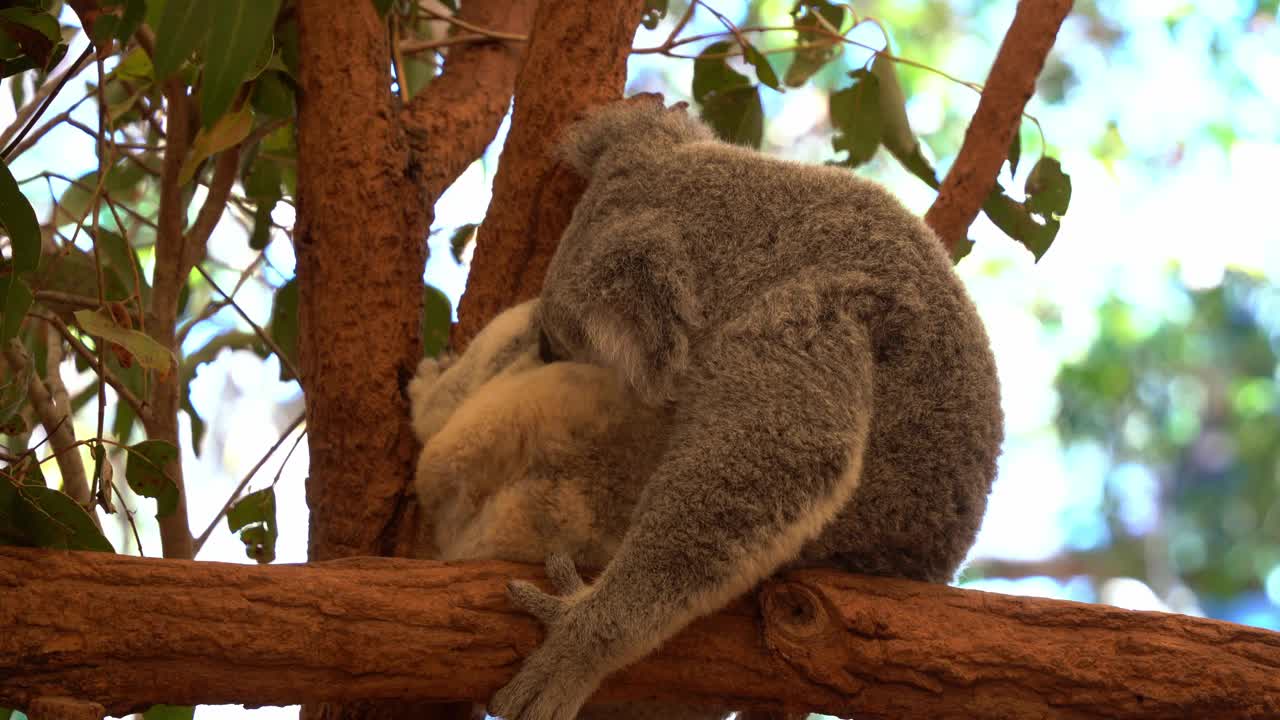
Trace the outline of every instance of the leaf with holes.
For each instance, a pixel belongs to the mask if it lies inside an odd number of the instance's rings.
[[[848,158],[839,164],[854,168],[870,160],[881,143],[883,134],[883,122],[881,113],[878,78],[868,70],[861,69],[850,73],[853,83],[850,87],[832,93],[829,97],[829,111],[832,123],[837,131],[832,140],[835,151],[848,151]]]
[[[157,501],[156,518],[162,518],[171,515],[177,508],[179,497],[179,491],[174,479],[167,474],[166,466],[178,459],[178,448],[170,443],[158,440],[147,440],[128,447],[128,458],[126,466],[126,479],[130,488],[140,495],[153,498]]]
[[[276,540],[278,536],[274,490],[269,487],[245,496],[234,504],[227,513],[228,526],[232,532],[239,532],[241,541],[245,544],[246,555],[262,564],[270,563],[275,557]]]
[[[829,31],[823,22],[838,31],[842,28],[845,18],[845,8],[823,0],[808,2],[798,2],[791,12],[798,45],[793,61],[785,73],[784,82],[790,87],[799,87],[836,57],[843,50],[843,43],[837,40],[833,41],[828,35]]]
[[[641,24],[647,29],[652,30],[656,28],[660,22],[666,15],[668,11],[669,0],[645,0],[645,5],[641,20]]]
[[[1037,163],[1028,177],[1025,186],[1027,197],[1026,204],[1029,210],[1048,219],[1055,219],[1065,214],[1068,208],[1072,190],[1070,177],[1062,171],[1061,165],[1057,159],[1045,155]]]

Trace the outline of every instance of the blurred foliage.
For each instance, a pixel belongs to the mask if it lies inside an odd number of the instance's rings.
[[[1147,467],[1157,481],[1151,491],[1161,524],[1136,530],[1163,534],[1168,555],[1154,559],[1197,593],[1221,598],[1260,588],[1268,572],[1280,562],[1280,397],[1277,393],[1277,357],[1280,352],[1280,290],[1247,275],[1233,271],[1213,290],[1185,291],[1187,313],[1172,312],[1154,321],[1143,317],[1130,305],[1113,296],[1100,308],[1098,336],[1083,357],[1060,368],[1056,383],[1061,402],[1056,422],[1064,442],[1094,445],[1104,452],[1107,477],[1105,511],[1113,545],[1136,533],[1132,523],[1123,521],[1125,499],[1134,489],[1125,487],[1128,463]]]

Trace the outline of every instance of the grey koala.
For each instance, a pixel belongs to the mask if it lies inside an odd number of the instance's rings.
[[[572,128],[560,153],[590,181],[548,269],[541,300],[500,316],[457,363],[434,380],[431,367],[414,384],[415,425],[425,444],[416,482],[443,557],[530,557],[545,552],[556,595],[513,581],[512,599],[547,625],[546,639],[488,706],[505,720],[572,720],[605,677],[650,653],[695,618],[714,611],[782,567],[816,565],[937,582],[949,581],[971,545],[982,518],[1003,434],[996,368],[982,325],[936,236],[880,186],[836,168],[804,166],[719,142],[696,120],[649,101],[608,106]],[[603,573],[588,586],[579,579],[573,562],[603,564]],[[462,437],[466,425],[491,427],[488,433]]]

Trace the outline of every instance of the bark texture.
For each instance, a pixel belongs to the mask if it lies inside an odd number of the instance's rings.
[[[489,211],[479,230],[470,279],[459,308],[459,324],[453,328],[452,346],[459,351],[501,310],[538,294],[550,259],[586,183],[554,160],[551,152],[563,129],[591,108],[620,99],[625,87],[627,60],[644,5],[643,0],[617,0],[613,2],[541,3],[534,21],[525,60],[517,80],[513,118],[496,177]]]
[[[510,678],[541,637],[537,623],[508,605],[504,583],[512,576],[542,581],[533,567],[497,562],[453,564],[369,558],[296,566],[254,566],[8,548],[0,549],[0,706],[26,708],[42,698],[73,697],[119,716],[158,702],[269,705],[305,702],[483,700]],[[969,591],[899,580],[803,570],[767,583],[755,596],[695,623],[656,654],[609,680],[596,698],[609,701],[652,699],[778,711],[814,710],[847,717],[905,720],[912,718],[1280,718],[1280,634],[1234,624],[1176,615]]]
[[[969,125],[959,154],[941,185],[937,198],[925,215],[925,221],[938,235],[949,250],[953,250],[965,235],[993,186],[1001,165],[1005,161],[1014,133],[1020,125],[1023,110],[1034,91],[1036,82],[1062,23],[1072,7],[1072,0],[1021,0],[994,62],[976,111]]]

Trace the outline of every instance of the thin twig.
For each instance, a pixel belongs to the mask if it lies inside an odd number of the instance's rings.
[[[284,367],[296,378],[301,379],[302,375],[290,359],[279,347],[266,331],[253,321],[241,307],[224,291],[218,285],[211,276],[199,263],[193,266],[210,285],[215,291],[219,293],[251,328],[254,332],[277,356]]]
[[[460,28],[491,39],[515,42],[526,42],[528,39],[527,35],[501,32],[487,29],[473,24],[446,13],[440,12],[424,6],[418,6],[422,12],[436,19],[441,20]]]
[[[1,155],[7,160],[11,151],[50,104],[53,97],[57,95],[66,84],[69,79],[83,70],[92,51],[92,43],[85,50],[60,77],[38,89],[30,102],[18,111],[14,121],[0,136],[0,141],[5,143],[6,149]],[[14,130],[24,121],[21,133],[10,140]],[[28,114],[33,112],[27,108],[37,108],[29,118]],[[38,107],[35,103],[43,98]]]
[[[32,315],[48,323],[56,329],[68,343],[72,350],[84,360],[92,364],[95,359],[94,352],[77,339],[67,325],[56,314],[33,311]],[[144,401],[139,398],[110,371],[106,370],[101,377],[115,390],[119,398],[128,404],[140,418],[150,418],[150,408]]]
[[[198,554],[203,545],[221,520],[239,497],[254,476],[305,418],[305,412],[297,417],[281,434],[277,440],[245,475],[207,527],[193,542],[193,557]]]

